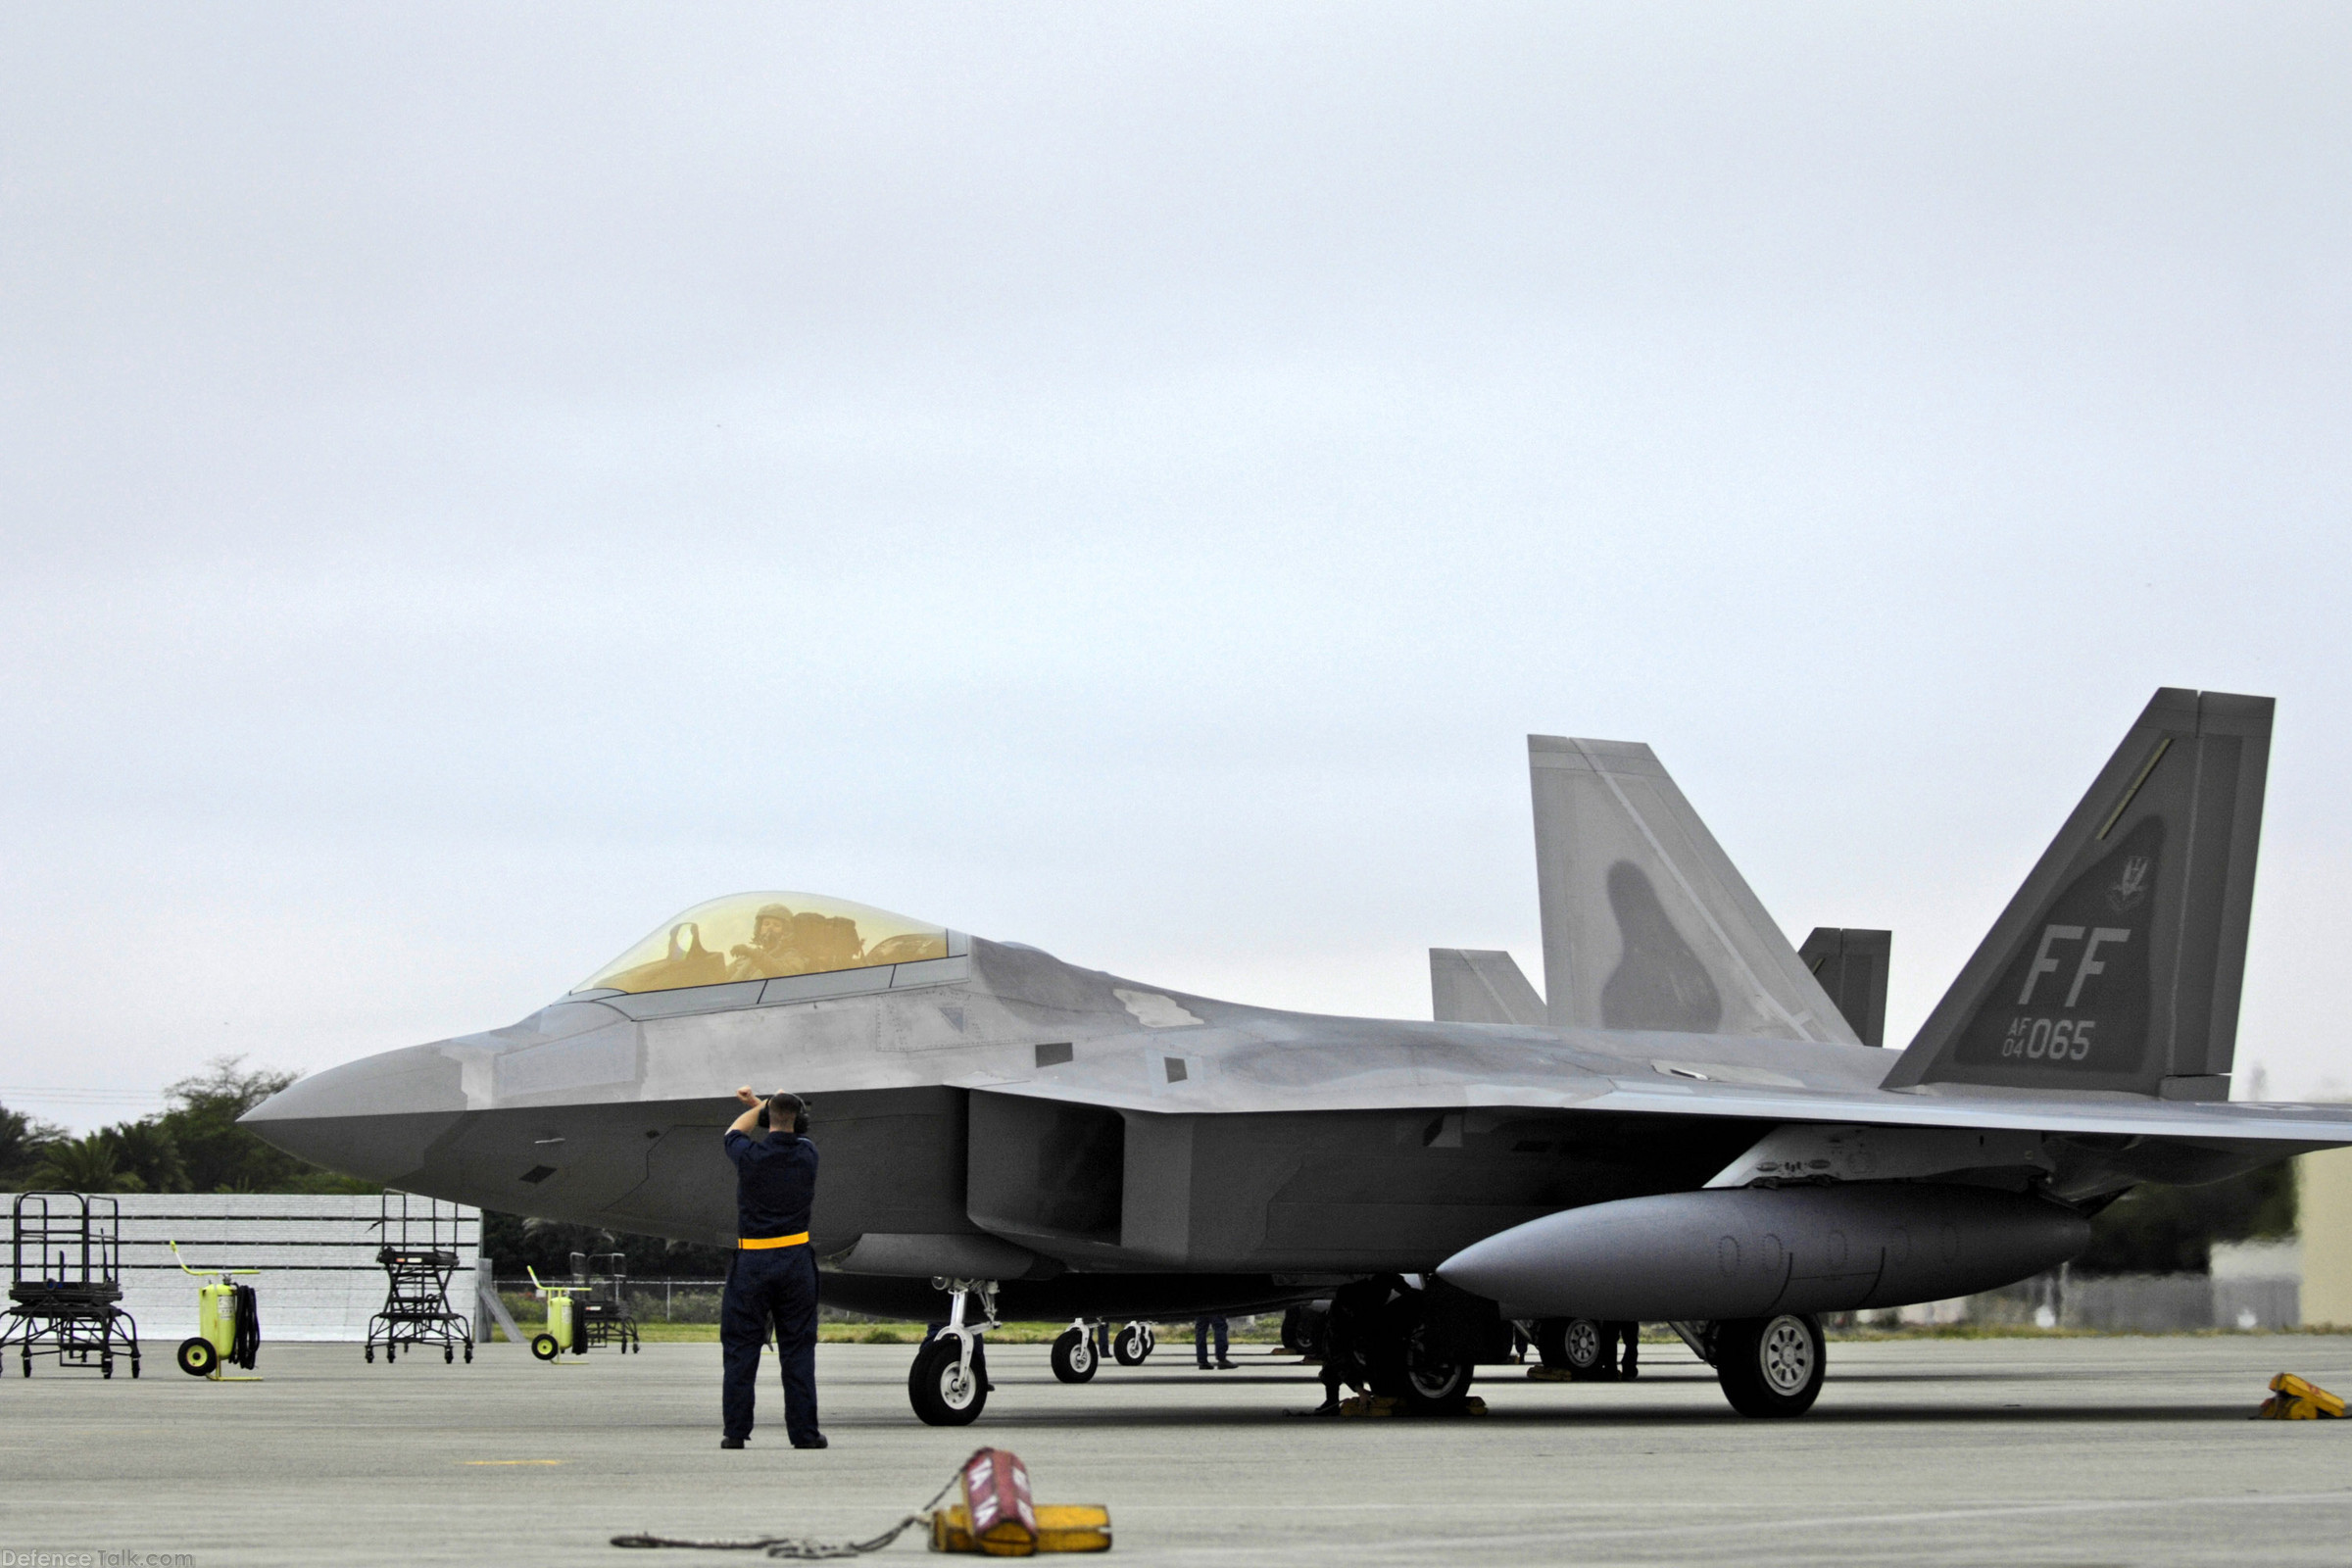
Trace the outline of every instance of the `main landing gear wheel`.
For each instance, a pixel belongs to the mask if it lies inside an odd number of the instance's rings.
[[[542,1333],[533,1337],[530,1343],[530,1348],[533,1355],[544,1361],[554,1361],[561,1352],[561,1346],[552,1334]]]
[[[1388,1305],[1377,1326],[1378,1340],[1371,1358],[1373,1393],[1402,1399],[1408,1412],[1425,1415],[1458,1415],[1466,1405],[1475,1369],[1469,1362],[1458,1358],[1418,1293],[1407,1293]]]
[[[1155,1336],[1148,1325],[1141,1322],[1129,1322],[1113,1341],[1113,1355],[1121,1366],[1135,1367],[1144,1363],[1155,1346]]]
[[[1547,1368],[1568,1370],[1577,1379],[1593,1377],[1601,1362],[1604,1348],[1603,1326],[1598,1320],[1587,1318],[1544,1319],[1538,1324],[1537,1343],[1543,1363]]]
[[[987,1389],[977,1370],[963,1365],[960,1344],[955,1335],[941,1334],[919,1348],[908,1375],[908,1393],[915,1414],[926,1424],[936,1426],[961,1426],[974,1422],[986,1404]]]
[[[181,1370],[191,1376],[204,1377],[213,1373],[219,1365],[219,1351],[210,1340],[199,1336],[183,1341],[176,1350],[176,1362]]]
[[[1727,1400],[1742,1415],[1760,1418],[1786,1418],[1800,1415],[1810,1408],[1818,1396],[1826,1371],[1826,1341],[1817,1319],[1810,1315],[1783,1314],[1771,1318],[1732,1320],[1717,1325],[1716,1357],[1720,1384]]]
[[[1099,1367],[1099,1359],[1090,1335],[1084,1328],[1072,1327],[1058,1337],[1052,1348],[1052,1366],[1054,1376],[1063,1383],[1083,1383],[1092,1379]]]

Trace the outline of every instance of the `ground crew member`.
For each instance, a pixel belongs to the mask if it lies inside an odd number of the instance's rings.
[[[1202,1316],[1196,1319],[1196,1346],[1197,1359],[1200,1370],[1211,1369],[1208,1348],[1210,1338],[1213,1334],[1215,1348],[1215,1368],[1220,1369],[1235,1369],[1236,1364],[1229,1359],[1229,1320],[1223,1316]]]
[[[762,1348],[772,1324],[780,1360],[787,1433],[795,1448],[824,1448],[828,1442],[817,1426],[814,1356],[818,1316],[817,1273],[808,1235],[818,1162],[816,1148],[808,1140],[806,1106],[796,1096],[780,1093],[763,1101],[747,1086],[735,1092],[747,1108],[724,1133],[724,1147],[738,1173],[738,1238],[722,1298],[721,1323],[724,1373],[722,1448],[741,1449],[753,1429],[756,1381]]]
[[[1632,1321],[1616,1321],[1603,1325],[1602,1360],[1607,1363],[1612,1357],[1616,1341],[1621,1339],[1623,1344],[1623,1358],[1615,1363],[1616,1376],[1623,1381],[1633,1381],[1639,1376],[1640,1323]]]
[[[1335,1292],[1326,1320],[1324,1354],[1320,1374],[1325,1396],[1322,1405],[1311,1413],[1322,1417],[1341,1414],[1343,1386],[1369,1393],[1369,1367],[1372,1348],[1386,1305],[1402,1287],[1402,1281],[1394,1275],[1383,1275],[1344,1285]]]

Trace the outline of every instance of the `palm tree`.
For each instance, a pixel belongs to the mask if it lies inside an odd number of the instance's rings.
[[[136,1176],[118,1169],[114,1148],[102,1134],[92,1134],[79,1139],[63,1140],[47,1147],[30,1180],[34,1188],[89,1193],[139,1192],[144,1187]]]

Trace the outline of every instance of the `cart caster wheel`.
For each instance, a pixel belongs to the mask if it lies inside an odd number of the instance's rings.
[[[453,1348],[445,1347],[445,1364],[452,1364],[455,1360],[455,1351]]]
[[[467,1364],[472,1363],[474,1351],[470,1342],[466,1346],[465,1352],[465,1359]]]
[[[396,1348],[388,1345],[385,1348],[385,1358],[387,1365],[391,1364],[396,1358]]]
[[[531,1351],[534,1356],[544,1361],[554,1361],[561,1352],[561,1347],[553,1335],[543,1333],[534,1337],[530,1343]]]
[[[372,1364],[375,1358],[372,1345],[365,1350],[365,1358],[368,1364]]]
[[[130,1375],[133,1381],[140,1377],[140,1359],[134,1355],[130,1362]]]
[[[101,1367],[103,1379],[111,1380],[114,1374],[114,1362],[112,1356],[102,1358]]]

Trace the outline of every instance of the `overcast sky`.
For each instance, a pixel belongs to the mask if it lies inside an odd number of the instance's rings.
[[[1429,945],[1508,947],[1542,985],[1523,736],[1533,731],[1650,741],[1792,941],[1823,922],[1895,930],[1890,1037],[1907,1040],[2156,685],[2271,693],[2280,703],[2238,1063],[2284,1097],[2352,1082],[2342,1000],[2352,940],[2352,704],[2342,613],[2352,548],[2352,10],[2339,5],[1417,5],[103,6],[82,1],[0,12],[0,1100],[81,1127],[117,1119],[218,1053],[301,1069],[514,1020],[564,992],[680,906],[741,888],[820,889],[1193,992],[1323,1010],[1427,1017]]]

